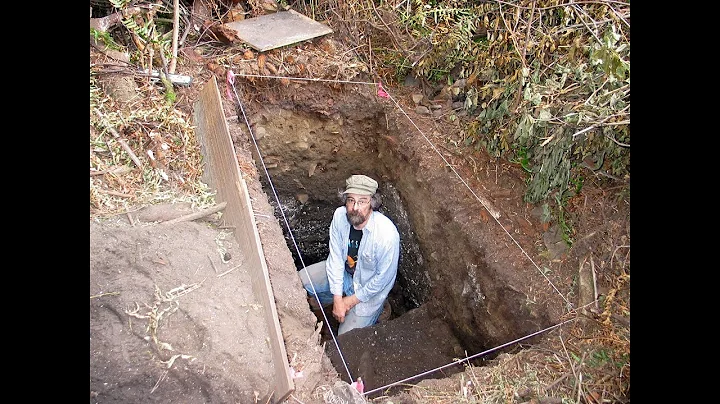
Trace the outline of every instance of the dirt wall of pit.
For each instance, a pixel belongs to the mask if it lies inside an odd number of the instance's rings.
[[[428,299],[435,314],[448,320],[467,348],[481,350],[530,334],[549,325],[559,317],[563,304],[558,300],[539,301],[533,294],[533,288],[548,287],[531,262],[523,257],[506,231],[512,232],[531,251],[540,223],[532,217],[510,217],[502,211],[496,220],[470,190],[490,203],[497,198],[510,198],[522,205],[522,178],[509,172],[481,182],[472,172],[459,173],[465,184],[451,168],[453,159],[462,158],[443,151],[443,130],[431,117],[414,114],[412,106],[378,98],[373,87],[354,86],[339,92],[316,82],[276,88],[273,97],[249,104],[249,117],[260,151],[277,193],[333,201],[348,175],[361,172],[376,177],[382,185],[389,182],[397,189],[409,215],[420,246],[420,252],[426,260],[425,271],[419,278],[426,279],[430,293]],[[478,167],[487,169],[496,163],[489,160],[476,162]]]

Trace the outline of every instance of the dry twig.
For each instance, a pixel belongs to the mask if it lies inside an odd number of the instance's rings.
[[[167,224],[174,224],[180,222],[186,221],[190,221],[205,217],[212,214],[222,210],[227,206],[227,202],[221,202],[213,207],[197,212],[176,218],[168,221],[161,222]]]
[[[240,264],[224,272],[217,275],[218,278],[223,276],[233,271],[242,265],[243,264]]]
[[[180,11],[179,8],[179,0],[174,0],[173,28],[172,43],[172,57],[170,62],[169,73],[174,74],[176,69],[177,57],[178,46],[179,16]]]
[[[217,275],[218,271],[215,265],[209,255],[207,255],[208,258],[210,262],[212,267]]]
[[[98,109],[93,108],[94,113],[98,116],[102,125],[106,127],[106,128],[121,145],[124,150],[129,154],[132,161],[140,168],[144,167],[140,161],[126,142],[122,139],[117,131],[108,124],[105,121],[104,117]]]
[[[106,296],[114,295],[118,295],[121,293],[119,292],[108,292],[106,293],[100,293],[96,295],[91,295],[90,298],[91,299]]]

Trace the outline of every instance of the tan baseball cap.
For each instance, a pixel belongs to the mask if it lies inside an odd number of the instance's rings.
[[[378,183],[373,179],[367,176],[363,175],[351,175],[346,181],[346,189],[344,192],[344,194],[352,193],[362,195],[371,195],[375,194],[378,186]]]

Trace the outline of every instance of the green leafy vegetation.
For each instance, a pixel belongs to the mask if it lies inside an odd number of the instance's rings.
[[[153,70],[154,65],[160,65],[161,81],[165,89],[165,100],[169,105],[175,102],[176,96],[172,82],[165,76],[168,72],[168,61],[172,56],[172,33],[173,27],[171,19],[161,17],[172,15],[172,11],[168,9],[168,5],[162,2],[158,4],[151,4],[140,7],[129,0],[110,0],[111,4],[118,10],[125,11],[121,22],[134,45],[134,50],[130,55],[130,59],[133,63],[143,67],[148,71]],[[134,7],[137,11],[127,13],[128,7]],[[155,60],[156,56],[160,59]]]
[[[109,49],[116,50],[118,51],[122,49],[121,45],[118,44],[109,33],[105,31],[101,31],[95,28],[90,28],[90,34],[96,42],[100,42],[104,44]]]
[[[577,179],[589,170],[598,177],[629,183],[630,169],[630,1],[607,1],[577,2],[565,0],[522,0],[517,2],[456,0],[410,0],[402,2],[374,1],[372,7],[361,7],[359,3],[350,5],[358,19],[372,21],[371,27],[386,27],[391,13],[404,32],[388,32],[394,40],[383,42],[377,34],[373,40],[384,45],[375,47],[372,56],[378,61],[378,72],[386,82],[399,81],[409,74],[439,85],[465,81],[456,99],[462,100],[468,118],[464,124],[465,145],[519,164],[528,175],[525,199],[529,203],[556,202],[555,215],[561,223],[565,222],[564,203],[581,189]],[[572,228],[567,223],[565,238],[571,240]]]

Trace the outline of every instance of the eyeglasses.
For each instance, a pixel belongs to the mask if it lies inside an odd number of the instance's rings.
[[[371,202],[369,200],[362,199],[356,200],[353,198],[347,198],[346,203],[347,206],[356,206],[362,208]]]

